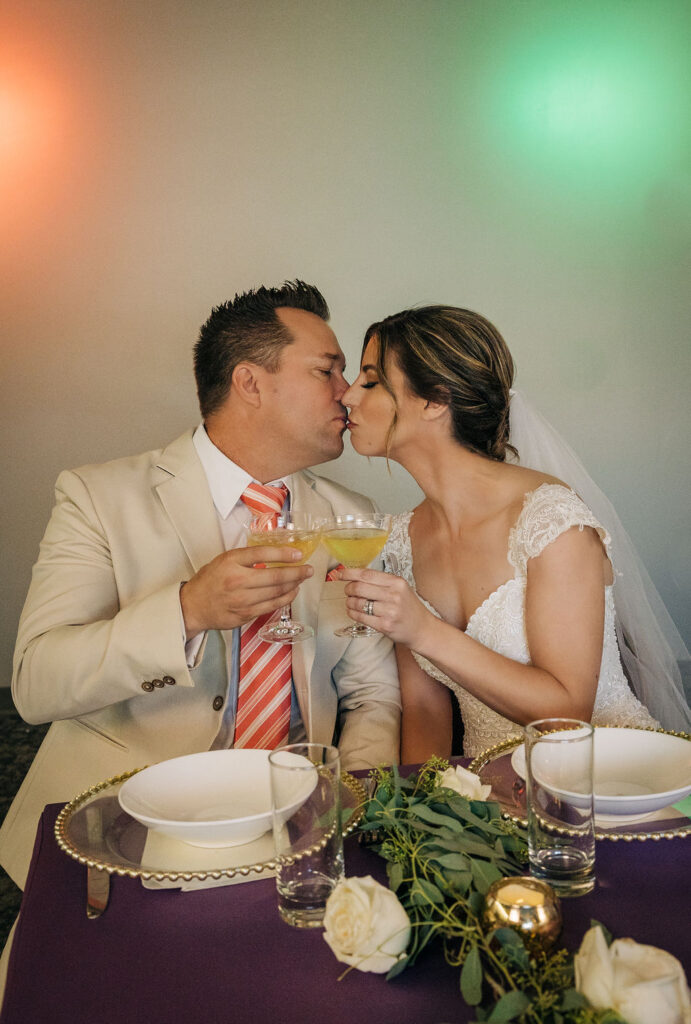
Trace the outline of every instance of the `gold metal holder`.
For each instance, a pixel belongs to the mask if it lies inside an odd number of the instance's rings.
[[[483,926],[489,931],[508,926],[520,934],[531,953],[546,952],[553,946],[561,931],[562,919],[560,900],[551,886],[545,882],[526,876],[504,877],[492,883],[487,893],[482,919]]]
[[[146,831],[145,827],[133,819],[120,808],[116,793],[123,782],[144,768],[138,768],[99,783],[80,794],[62,808],[55,822],[54,833],[59,847],[67,855],[90,868],[125,877],[171,882],[242,877],[276,869],[275,857],[235,866],[217,866],[195,870],[176,870],[160,869],[153,865],[142,866],[123,851],[122,835],[130,828]],[[345,837],[354,830],[362,817],[368,797],[364,784],[344,770],[341,774],[341,793],[343,809],[350,812],[342,831]]]

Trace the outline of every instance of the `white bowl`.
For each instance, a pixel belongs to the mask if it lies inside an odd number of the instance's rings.
[[[207,847],[223,847],[247,844],[257,839],[273,826],[268,750],[239,749],[203,752],[171,759],[142,770],[124,782],[117,796],[123,810],[149,828],[192,845]],[[280,809],[279,813],[284,820],[309,797],[317,782],[317,770],[299,783],[289,806]]]
[[[594,807],[596,814],[608,816],[627,816],[647,814],[676,803],[691,793],[691,741],[662,733],[635,729],[596,727],[594,734]],[[525,750],[523,743],[514,750],[511,759],[512,767],[521,778],[525,778]]]

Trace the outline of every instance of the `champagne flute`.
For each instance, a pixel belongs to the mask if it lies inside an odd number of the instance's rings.
[[[322,539],[332,556],[348,568],[366,568],[382,550],[389,535],[392,515],[379,513],[337,515],[321,522]],[[369,626],[357,623],[334,630],[335,635],[356,638],[376,636],[379,631]]]
[[[272,513],[262,513],[255,515],[247,526],[247,547],[265,546],[276,547],[291,547],[300,551],[301,557],[299,561],[288,562],[280,561],[270,561],[265,563],[266,567],[281,567],[304,564],[317,548],[320,540],[320,531],[318,523],[309,513],[285,511],[278,514]],[[290,644],[302,641],[314,636],[314,630],[308,625],[295,621],[291,616],[290,605],[281,607],[279,619],[265,624],[259,631],[259,637],[268,642]]]

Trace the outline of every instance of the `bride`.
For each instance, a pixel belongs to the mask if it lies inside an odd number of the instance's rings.
[[[548,436],[548,452],[564,456],[551,464],[543,442],[551,428],[511,390],[515,368],[506,344],[495,327],[480,315],[455,307],[431,306],[402,312],[371,326],[366,333],[359,376],[345,395],[353,446],[360,454],[396,460],[414,477],[426,496],[414,511],[396,516],[384,555],[385,571],[344,569],[349,616],[389,635],[396,644],[403,708],[401,761],[410,763],[452,753],[452,699],[457,698],[464,724],[464,753],[469,757],[520,732],[523,724],[544,717],[571,717],[603,725],[660,726],[648,708],[669,728],[688,728],[689,717],[676,663],[644,600],[634,557],[623,579],[616,549],[613,569],[610,530],[629,543],[614,512],[565,444]],[[588,487],[608,514],[602,523],[582,499]],[[618,621],[615,600],[621,592],[627,622]],[[542,470],[564,465],[568,481]],[[677,650],[689,655],[667,616]],[[648,707],[633,694],[619,653],[625,654],[628,678]],[[525,422],[524,441],[516,438],[519,421]]]

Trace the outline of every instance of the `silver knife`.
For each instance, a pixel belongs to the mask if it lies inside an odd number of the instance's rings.
[[[104,912],[108,903],[110,887],[110,876],[108,872],[92,866],[87,866],[87,902],[86,911],[88,919],[96,919]]]

